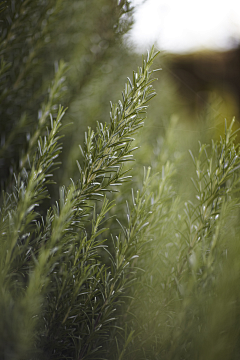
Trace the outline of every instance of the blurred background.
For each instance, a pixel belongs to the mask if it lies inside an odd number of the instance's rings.
[[[96,121],[109,121],[109,101],[117,102],[121,97],[121,92],[127,77],[141,64],[141,58],[154,43],[160,54],[154,67],[163,69],[156,74],[158,79],[154,84],[158,94],[150,105],[144,129],[136,139],[141,148],[136,154],[136,165],[150,165],[154,161],[153,150],[164,136],[173,118],[175,122],[175,150],[187,153],[188,148],[198,148],[198,140],[207,142],[223,133],[225,118],[229,123],[234,115],[239,122],[240,116],[240,4],[238,0],[231,0],[227,2],[212,0],[197,2],[169,0],[139,0],[125,1],[102,0],[89,2],[84,0],[73,2],[71,7],[66,7],[58,21],[50,43],[54,42],[54,47],[48,50],[49,59],[53,60],[56,53],[69,62],[70,68],[68,75],[69,89],[66,101],[68,108],[67,121],[74,123],[74,132],[72,126],[68,127],[69,135],[65,137],[65,154],[62,160],[66,171],[59,177],[63,184],[67,182],[70,174],[73,178],[76,170],[76,158],[81,157],[78,144],[82,143],[87,126],[95,127]]]
[[[134,25],[129,34],[129,38],[135,46],[138,51],[142,51],[155,42],[161,50],[173,53],[185,53],[209,49],[213,50],[222,51],[233,48],[238,46],[240,33],[240,6],[239,1],[235,0],[224,1],[210,0],[195,1],[185,0],[180,1],[174,0],[132,0],[132,4],[135,6],[134,21]]]
[[[203,0],[199,2],[193,2],[189,0],[178,1],[174,0],[133,0],[132,2],[135,7],[133,27],[126,36],[127,43],[138,52],[143,52],[154,43],[167,57],[165,68],[176,85],[183,101],[187,102],[189,110],[199,113],[207,103],[211,103],[214,97],[223,103],[221,110],[223,116],[228,118],[235,116],[239,119],[240,90],[240,2],[236,0],[225,1],[209,0]]]

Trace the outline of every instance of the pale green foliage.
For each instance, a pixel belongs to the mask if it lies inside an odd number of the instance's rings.
[[[175,185],[173,168],[176,168],[176,163],[166,164],[157,188],[154,184],[148,187],[149,192],[154,191],[161,200],[153,215],[158,219],[156,228],[148,234],[152,239],[148,252],[141,257],[139,264],[144,271],[139,273],[138,282],[132,289],[132,299],[126,309],[128,313],[124,320],[129,332],[134,330],[133,339],[128,348],[128,356],[125,351],[125,358],[138,359],[147,359],[151,358],[162,359],[237,359],[239,355],[239,345],[240,327],[236,319],[239,315],[238,287],[239,275],[239,194],[239,179],[240,151],[239,144],[235,142],[237,133],[232,132],[233,120],[231,126],[225,128],[225,136],[210,146],[200,144],[198,156],[192,156],[196,175],[193,181],[196,197],[183,204],[179,193],[173,192]],[[164,157],[166,143],[162,142],[163,146],[162,156]]]

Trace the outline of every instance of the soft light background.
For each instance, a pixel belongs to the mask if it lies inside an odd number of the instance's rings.
[[[136,6],[135,17],[135,23],[131,32],[129,38],[139,52],[143,51],[154,43],[162,50],[174,53],[185,52],[208,49],[219,50],[228,49],[238,45],[240,37],[240,0],[203,0],[199,1],[187,0],[132,0],[133,4]]]

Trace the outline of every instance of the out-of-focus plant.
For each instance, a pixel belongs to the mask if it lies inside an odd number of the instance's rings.
[[[232,131],[234,120],[231,125],[225,128],[225,136],[218,141],[213,141],[209,146],[200,144],[198,156],[191,155],[194,163],[196,176],[192,179],[195,189],[196,197],[183,204],[179,192],[174,194],[174,178],[176,174],[176,164],[167,162],[163,168],[158,187],[154,183],[148,187],[148,192],[156,193],[151,199],[151,206],[154,210],[154,231],[149,233],[150,239],[148,250],[139,260],[138,265],[143,271],[138,273],[138,282],[132,286],[132,299],[126,308],[126,313],[123,317],[129,333],[134,334],[124,358],[139,359],[157,358],[166,359],[237,359],[239,355],[239,341],[240,329],[236,319],[239,317],[239,293],[237,284],[239,279],[239,183],[240,151],[239,144],[235,143],[237,132]],[[159,198],[157,208],[154,209],[155,199]],[[164,153],[164,145],[163,141],[162,155]]]

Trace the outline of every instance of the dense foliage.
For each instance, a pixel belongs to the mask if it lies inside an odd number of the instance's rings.
[[[196,147],[198,132],[192,132],[190,124],[180,137],[176,114],[172,116],[164,131],[156,133],[160,126],[158,116],[177,111],[171,105],[168,109],[162,92],[164,109],[158,110],[155,119],[146,119],[147,128],[143,127],[148,103],[155,95],[151,66],[157,55],[153,48],[125,86],[120,100],[110,106],[110,118],[108,122],[102,104],[112,91],[111,82],[118,88],[117,78],[127,62],[121,39],[131,25],[131,8],[128,1],[98,0],[90,10],[89,0],[73,1],[71,8],[61,0],[43,1],[8,0],[0,2],[0,55],[1,59],[0,128],[1,133],[0,166],[1,189],[0,208],[0,359],[167,359],[238,359],[240,354],[239,297],[240,256],[239,237],[239,184],[240,150],[233,121],[225,127],[224,136]],[[74,121],[74,128],[61,126],[67,117]],[[186,145],[194,144],[189,156],[190,164],[184,153]],[[170,88],[164,85],[165,97]],[[69,109],[62,107],[59,102],[69,105]],[[76,143],[80,144],[80,151],[76,152]],[[117,60],[122,59],[122,68]],[[189,181],[192,176],[192,189]]]

